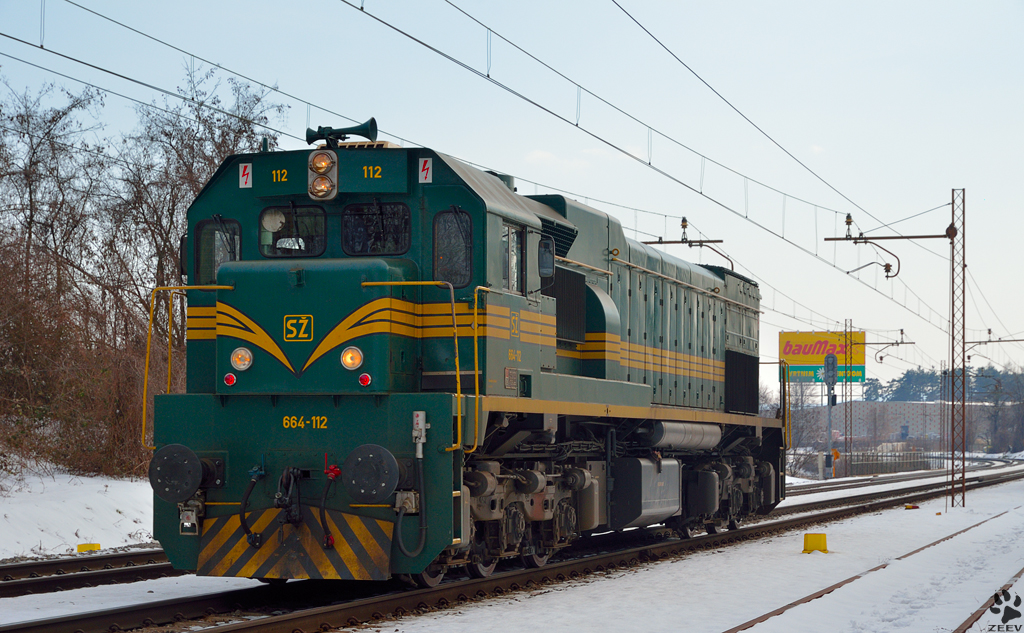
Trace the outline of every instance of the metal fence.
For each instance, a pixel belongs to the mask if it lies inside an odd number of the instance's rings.
[[[920,470],[930,470],[944,468],[943,458],[932,453],[914,452],[854,452],[848,455],[851,476],[870,475]],[[845,475],[845,470],[841,462],[836,462],[837,475]]]

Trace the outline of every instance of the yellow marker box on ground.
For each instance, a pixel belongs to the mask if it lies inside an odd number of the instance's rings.
[[[97,551],[101,549],[100,544],[96,543],[86,543],[77,545],[77,551],[80,553],[90,551]]]
[[[804,548],[802,553],[810,553],[814,551],[820,551],[824,553],[828,553],[826,541],[826,534],[820,533],[816,534],[812,533],[804,534]]]

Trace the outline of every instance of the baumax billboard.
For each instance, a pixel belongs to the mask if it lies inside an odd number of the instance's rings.
[[[836,355],[839,365],[839,382],[860,382],[864,381],[865,357],[865,331],[855,331],[850,333],[852,360],[850,366],[846,368],[846,334],[842,332],[779,332],[779,358],[790,363],[790,382],[822,382],[822,368],[825,356],[831,353]]]

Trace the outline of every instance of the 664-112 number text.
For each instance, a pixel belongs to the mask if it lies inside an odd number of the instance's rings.
[[[283,428],[304,428],[308,425],[315,429],[326,429],[328,420],[326,416],[312,416],[309,420],[302,416],[283,416]]]

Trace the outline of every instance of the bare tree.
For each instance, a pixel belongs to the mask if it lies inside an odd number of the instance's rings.
[[[184,232],[187,207],[224,159],[234,153],[257,150],[267,125],[285,109],[267,101],[267,93],[230,80],[221,88],[208,73],[189,73],[181,93],[186,99],[138,108],[139,129],[115,143],[89,141],[101,132],[94,115],[103,104],[101,94],[88,90],[76,94],[49,85],[37,93],[9,91],[0,97],[0,278],[10,281],[0,297],[0,455],[45,460],[76,472],[138,473],[147,459],[138,439],[149,292],[155,286],[178,285],[178,240]],[[165,336],[170,327],[166,303],[161,304],[156,336]],[[184,345],[184,319],[178,319],[175,337],[180,352]],[[275,134],[266,134],[270,147],[276,146]]]

